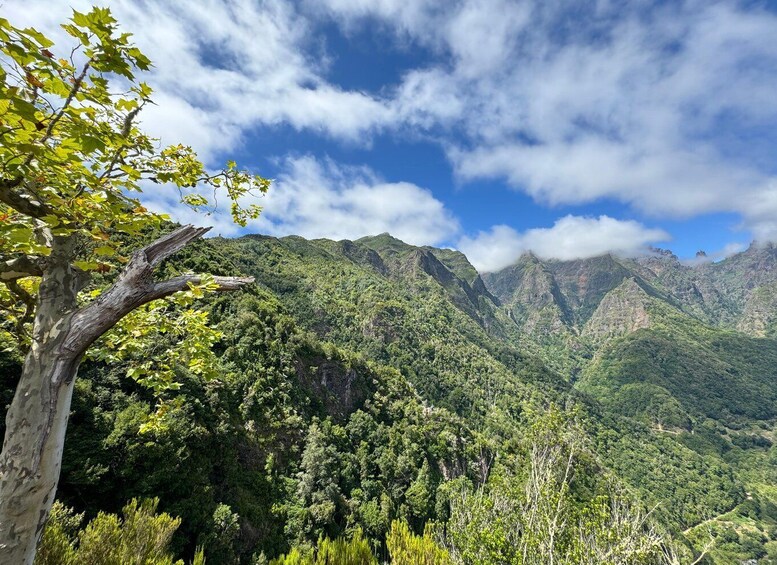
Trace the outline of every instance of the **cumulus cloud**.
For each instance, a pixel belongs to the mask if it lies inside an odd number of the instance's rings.
[[[263,203],[264,212],[256,227],[275,235],[298,234],[307,237],[324,237],[334,239],[351,239],[388,232],[402,240],[415,245],[429,245],[440,244],[456,234],[459,229],[458,222],[439,200],[427,190],[408,182],[385,182],[367,167],[346,167],[327,160],[318,160],[310,156],[287,159],[282,168],[287,172],[280,176]]]
[[[531,251],[540,258],[566,260],[593,257],[608,253],[626,256],[634,256],[646,252],[649,244],[668,241],[671,237],[662,229],[648,228],[635,221],[622,221],[603,215],[597,218],[568,215],[557,220],[552,227],[531,229],[521,233],[506,225],[493,226],[490,231],[478,233],[475,237],[462,237],[457,246],[480,272],[495,272],[514,263],[521,254]]]
[[[407,182],[387,182],[367,167],[344,166],[328,159],[317,159],[308,155],[283,159],[282,168],[285,172],[277,178],[269,192],[260,199],[259,204],[263,207],[262,216],[248,225],[251,230],[278,236],[299,235],[308,238],[352,239],[388,232],[402,240],[415,245],[437,245],[448,241],[460,231],[459,223],[449,210],[426,189]],[[222,209],[209,216],[204,216],[178,206],[174,191],[167,191],[151,185],[141,197],[145,205],[156,212],[169,214],[180,221],[201,225],[215,226],[212,233],[227,236],[236,235],[239,231],[226,210]]]
[[[686,217],[720,211],[740,213],[743,227],[762,240],[777,240],[777,181],[771,161],[777,128],[777,40],[777,15],[760,4],[735,0],[662,2],[594,2],[483,0],[266,0],[205,0],[193,3],[117,0],[109,4],[124,29],[135,32],[136,42],[153,58],[156,68],[144,79],[156,89],[158,106],[145,111],[144,127],[167,142],[190,142],[212,166],[225,152],[237,150],[256,127],[283,125],[349,144],[368,144],[377,132],[400,136],[418,132],[442,145],[459,181],[474,184],[480,179],[497,179],[545,204],[583,204],[609,199],[624,203],[650,217]],[[338,25],[345,35],[364,29],[378,31],[399,50],[423,49],[432,56],[370,92],[338,86],[328,75],[333,54],[328,52],[324,28]],[[67,18],[71,6],[86,11],[93,0],[57,2],[46,0],[5,0],[4,16],[22,25],[32,25],[62,41],[57,24]],[[395,184],[400,202],[409,185]]]

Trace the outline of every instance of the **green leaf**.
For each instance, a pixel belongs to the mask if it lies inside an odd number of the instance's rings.
[[[46,48],[52,46],[54,43],[44,36],[44,35],[33,28],[27,28],[21,31],[25,34],[37,41],[41,47]]]
[[[114,256],[117,250],[110,246],[104,245],[106,246],[100,246],[95,248],[93,252],[97,255],[106,256]]]
[[[102,140],[96,137],[90,136],[84,136],[80,138],[83,152],[88,154],[100,150],[98,151],[105,152],[105,145]]]
[[[34,104],[31,103],[18,97],[13,97],[11,101],[17,114],[23,119],[32,122],[36,122],[36,113],[37,109]]]
[[[88,261],[73,261],[73,265],[80,269],[84,271],[92,271],[96,270],[99,266],[98,262]]]

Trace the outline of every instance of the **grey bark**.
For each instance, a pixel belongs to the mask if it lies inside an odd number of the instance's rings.
[[[186,275],[160,282],[154,281],[153,270],[165,259],[205,233],[207,229],[183,226],[134,254],[116,282],[96,300],[78,309],[77,295],[84,283],[83,274],[71,265],[73,258],[73,241],[66,238],[54,238],[52,253],[43,266],[36,314],[33,325],[32,344],[24,362],[21,378],[6,417],[6,430],[0,461],[0,562],[4,565],[31,565],[56,493],[73,388],[79,364],[87,348],[129,312],[146,303],[187,288],[190,282],[198,283],[197,275]],[[221,290],[233,290],[253,281],[250,277],[214,277]]]

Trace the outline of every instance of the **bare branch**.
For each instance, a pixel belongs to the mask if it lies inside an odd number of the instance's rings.
[[[176,253],[192,241],[201,237],[211,229],[210,227],[197,227],[190,225],[185,225],[166,235],[151,244],[141,251],[152,268],[156,267],[165,259]]]
[[[112,327],[124,316],[141,305],[186,289],[190,283],[195,284],[201,280],[200,275],[186,275],[160,282],[153,281],[153,271],[161,262],[207,232],[211,228],[200,228],[188,225],[181,227],[157,240],[143,249],[136,251],[116,282],[94,301],[77,311],[72,317],[70,334],[65,343],[65,348],[74,353],[79,354]],[[219,290],[233,290],[254,281],[252,277],[213,277],[219,285]]]
[[[151,294],[149,301],[165,297],[180,291],[188,289],[190,284],[195,285],[202,283],[202,275],[190,274],[176,277],[155,284]],[[247,284],[254,283],[254,277],[227,277],[215,276],[211,277],[218,286],[217,291],[229,291],[236,290]]]
[[[0,281],[14,281],[18,279],[33,276],[42,276],[42,269],[38,262],[25,255],[0,262]]]

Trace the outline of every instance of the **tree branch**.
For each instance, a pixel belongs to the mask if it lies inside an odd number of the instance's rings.
[[[76,354],[80,354],[128,313],[142,305],[154,300],[188,288],[189,283],[197,284],[202,278],[198,275],[185,275],[159,282],[153,281],[153,271],[161,262],[207,232],[211,228],[200,228],[188,225],[181,227],[157,240],[141,250],[135,252],[115,283],[95,300],[77,311],[71,319],[70,334],[65,343],[65,348]],[[254,281],[253,277],[213,277],[222,291],[234,290]]]
[[[17,331],[20,337],[26,334],[26,324],[32,321],[36,306],[36,302],[33,296],[20,286],[16,280],[7,280],[9,281],[4,281],[9,290],[13,295],[24,303],[25,307],[25,311],[22,317],[17,320],[16,325]]]
[[[190,225],[185,225],[175,230],[169,234],[160,238],[142,250],[138,252],[143,254],[151,267],[154,268],[165,259],[176,253],[194,240],[200,238],[212,228],[208,227],[197,227]]]
[[[91,57],[84,65],[79,75],[74,78],[70,91],[63,104],[55,116],[50,120],[47,128],[39,143],[43,144],[51,138],[55,127],[64,115],[67,110],[72,103],[81,87],[84,80],[91,66],[93,60]],[[34,157],[31,153],[25,164],[29,165]]]
[[[128,148],[121,144],[116,150],[110,162],[98,179],[101,181],[106,178],[111,178],[117,164],[122,157],[122,153]],[[142,102],[140,105],[128,113],[124,118],[121,133],[123,138],[128,138],[132,125],[134,119],[142,109],[143,105]]]
[[[16,189],[23,183],[23,177],[18,177],[11,179],[0,179],[0,201],[22,214],[34,218],[42,218],[53,211],[41,203],[31,200],[19,193]]]
[[[190,274],[176,277],[155,284],[148,301],[154,300],[165,297],[180,291],[187,290],[190,284],[195,285],[202,283],[202,275]],[[214,276],[212,278],[219,287],[215,290],[219,292],[236,290],[247,284],[254,282],[254,277],[230,277]]]
[[[0,282],[13,281],[22,278],[33,276],[42,276],[43,273],[40,265],[30,257],[25,255],[0,262]]]

